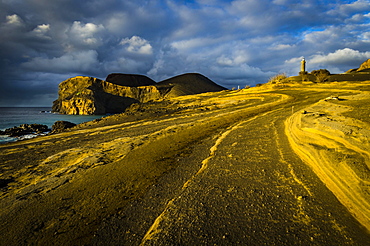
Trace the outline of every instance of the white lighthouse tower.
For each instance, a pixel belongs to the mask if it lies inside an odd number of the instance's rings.
[[[304,58],[303,58],[301,62],[301,73],[304,74],[305,74],[306,70],[306,62]]]

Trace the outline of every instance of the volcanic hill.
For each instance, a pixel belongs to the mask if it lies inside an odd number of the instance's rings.
[[[208,92],[215,92],[227,89],[218,85],[203,75],[194,73],[188,73],[171,78],[158,83],[143,75],[123,74],[112,74],[108,75],[105,81],[96,78],[80,76],[68,79],[59,84],[59,98],[53,102],[53,111],[65,114],[84,115],[117,113],[124,112],[125,109],[134,103],[144,103],[149,101]]]

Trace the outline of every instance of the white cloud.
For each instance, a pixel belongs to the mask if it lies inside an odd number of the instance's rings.
[[[38,25],[33,31],[33,32],[41,34],[43,34],[47,33],[50,29],[50,25],[48,24],[41,24],[43,25]]]
[[[277,44],[279,45],[275,45],[269,48],[269,49],[274,50],[280,51],[283,50],[289,49],[294,47],[294,45],[284,44]]]
[[[370,32],[366,32],[364,33],[363,33],[362,37],[363,35],[363,39],[368,40],[370,40]]]
[[[22,64],[22,67],[32,71],[51,73],[66,73],[74,71],[75,72],[85,72],[87,73],[95,70],[99,64],[98,58],[98,53],[94,50],[90,50],[86,51],[81,51],[71,52],[67,53],[60,57],[55,57],[50,59],[41,57],[36,57],[29,61]]]
[[[239,51],[241,52],[237,52],[237,54],[231,57],[228,57],[224,55],[221,55],[221,56],[217,58],[217,62],[219,65],[234,66],[238,66],[241,64],[246,63],[249,59],[249,57],[247,53],[243,51]]]
[[[147,64],[139,60],[132,59],[123,57],[119,57],[111,61],[107,61],[102,64],[103,68],[104,68],[103,71],[107,71],[106,72],[105,76],[110,73],[116,72],[120,73],[139,74],[144,74],[150,69],[151,65],[152,64]]]
[[[222,56],[217,59],[217,63],[221,65],[232,66],[234,63],[235,62],[231,59],[227,57],[225,57],[224,55]]]
[[[365,16],[361,14],[357,14],[353,15],[349,20],[346,21],[348,22],[352,22],[357,23],[363,20],[364,20]]]
[[[50,30],[50,25],[48,24],[41,24],[43,25],[39,25],[32,31],[32,35],[33,34],[38,37],[40,38],[51,39],[48,35],[47,37],[47,35]]]
[[[207,38],[204,37],[200,38],[195,38],[184,40],[175,41],[170,44],[172,47],[180,51],[185,51],[185,52],[192,49],[196,49],[200,47],[205,47],[213,44],[220,41],[220,40],[213,38]]]
[[[290,0],[276,0],[272,1],[264,0],[234,0],[227,9],[233,17],[233,23],[238,25],[241,28],[246,29],[250,33],[256,34],[260,33],[265,35],[267,32],[288,31],[298,31],[302,26],[317,25],[321,21],[322,23],[326,19],[322,12],[324,7],[314,4],[314,1],[304,1],[300,3]]]
[[[230,8],[236,13],[241,13],[243,12],[247,14],[252,13],[255,11],[261,10],[266,7],[266,1],[264,0],[248,0],[250,1],[242,0],[236,0],[232,2]]]
[[[70,45],[78,47],[85,46],[92,48],[90,47],[96,47],[102,44],[102,37],[98,34],[101,32],[105,29],[103,25],[101,24],[97,25],[92,23],[88,23],[84,24],[79,21],[74,21],[69,31],[68,36],[69,34],[71,44]]]
[[[252,0],[248,1],[242,0],[237,0],[232,2],[228,10],[231,14],[235,16],[239,25],[252,31],[256,31],[262,28],[265,29],[265,27],[270,26],[271,21],[274,15],[269,15],[268,12],[273,10],[274,6],[272,3],[267,2],[264,0]],[[267,12],[266,10],[266,4],[270,5]]]
[[[304,57],[302,56],[300,57],[294,57],[290,59],[285,61],[286,64],[299,64]]]
[[[168,1],[168,6],[171,10],[171,14],[169,17],[170,30],[171,32],[168,36],[168,40],[175,42],[181,40],[189,40],[197,38],[211,38],[224,36],[222,34],[225,30],[229,31],[234,28],[230,23],[230,18],[233,18],[226,9],[230,3],[220,0],[202,0],[187,4],[180,4],[176,1]],[[209,34],[217,34],[215,35],[207,35]]]
[[[287,0],[273,0],[272,2],[275,4],[280,5],[282,5],[286,4]]]
[[[329,42],[337,40],[339,35],[338,31],[340,31],[339,29],[335,28],[329,28],[321,31],[307,32],[304,36],[304,41],[309,42],[314,44],[318,43],[319,44],[325,42]]]
[[[83,25],[80,21],[74,21],[74,22],[71,28],[71,32],[74,32],[79,34],[82,38],[86,38],[91,37],[100,30],[104,28],[102,25],[96,25],[92,23],[87,23]]]
[[[365,12],[370,10],[370,2],[367,0],[358,0],[354,2],[347,4],[338,4],[336,9],[329,11],[327,12],[330,14],[335,15],[350,16],[355,13],[358,12]]]
[[[354,65],[364,61],[370,58],[370,52],[362,52],[348,48],[343,48],[345,49],[336,50],[335,52],[327,54],[316,54],[309,58],[309,62],[313,64],[331,65],[349,63]]]
[[[151,44],[146,40],[138,36],[133,36],[130,38],[125,38],[121,40],[120,45],[122,45],[126,47],[126,50],[132,53],[147,55],[151,55],[153,52]]]
[[[163,78],[159,78],[158,75],[161,71],[162,70],[163,70],[165,63],[165,62],[162,58],[158,58],[160,59],[157,59],[154,63],[152,67],[147,73],[149,76],[153,76],[157,78],[154,79],[159,79],[160,80]]]
[[[19,26],[23,24],[23,21],[22,20],[18,15],[14,14],[12,15],[10,15],[6,16],[6,24],[10,25],[14,25]]]
[[[118,12],[120,13],[115,13],[107,19],[106,24],[107,29],[111,32],[119,35],[125,33],[129,28],[129,23],[130,23],[128,14],[127,14],[123,12]]]

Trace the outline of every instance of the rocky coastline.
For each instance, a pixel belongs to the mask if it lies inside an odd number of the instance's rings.
[[[37,124],[22,124],[19,126],[15,126],[11,128],[8,128],[3,131],[0,130],[0,135],[5,135],[11,137],[18,137],[30,134],[34,134],[37,135],[46,133],[51,131],[47,125]]]
[[[56,121],[52,126],[50,129],[47,125],[39,124],[23,124],[9,128],[5,129],[4,131],[0,130],[0,135],[17,138],[21,140],[25,138],[25,136],[28,136],[28,138],[36,137],[42,135],[52,134],[59,133],[65,131],[65,130],[73,127],[77,125],[73,123],[66,121]]]

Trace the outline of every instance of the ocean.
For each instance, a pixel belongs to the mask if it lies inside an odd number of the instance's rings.
[[[51,107],[0,107],[0,130],[2,130],[23,124],[40,124],[47,125],[50,129],[54,122],[62,120],[67,121],[77,124],[93,120],[104,116],[106,115],[91,115],[87,116],[73,115],[66,115],[55,113],[51,113]],[[6,136],[0,135],[0,144],[19,140],[19,138],[8,137]],[[31,135],[27,137],[32,137]]]

